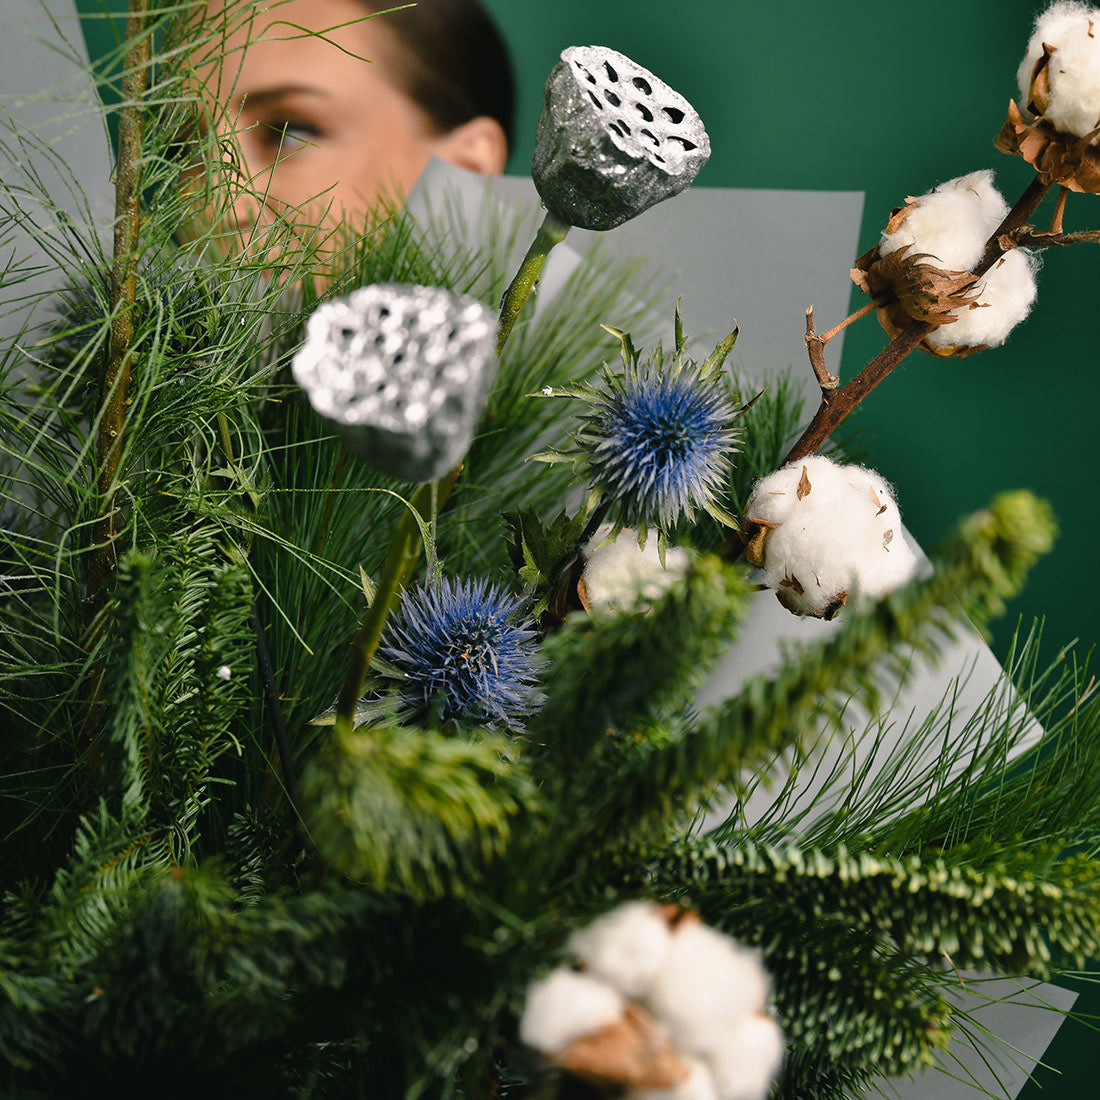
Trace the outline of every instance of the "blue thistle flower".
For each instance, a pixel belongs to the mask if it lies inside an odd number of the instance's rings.
[[[406,595],[395,618],[387,629],[386,645],[381,648],[379,670],[397,682],[398,709],[403,720],[422,725],[432,718],[442,722],[459,720],[492,728],[521,729],[524,717],[539,705],[543,698],[534,685],[537,677],[536,632],[532,624],[524,621],[524,600],[485,580],[460,580],[442,577]]]
[[[729,482],[733,455],[738,449],[736,422],[743,411],[719,369],[737,334],[732,334],[700,365],[684,355],[684,342],[678,313],[676,356],[666,363],[659,345],[649,360],[642,365],[628,335],[609,328],[623,343],[623,370],[604,370],[600,384],[575,385],[546,395],[576,397],[588,404],[570,451],[536,456],[552,462],[572,457],[580,475],[591,483],[593,494],[609,506],[618,526],[636,526],[643,538],[648,525],[655,526],[663,539],[681,519],[694,520],[696,509],[704,510],[725,525],[736,526],[736,522],[719,502]]]

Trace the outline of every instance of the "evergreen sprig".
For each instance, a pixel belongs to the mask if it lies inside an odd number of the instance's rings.
[[[304,789],[312,835],[322,856],[350,878],[379,888],[432,896],[446,889],[461,890],[490,856],[502,850],[521,815],[538,811],[538,793],[519,764],[510,758],[506,741],[489,733],[470,739],[411,729],[366,728],[329,744],[307,772]]]

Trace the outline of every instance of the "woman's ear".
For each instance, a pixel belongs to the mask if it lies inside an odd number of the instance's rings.
[[[478,116],[458,126],[438,139],[434,150],[435,155],[452,164],[482,174],[498,174],[502,172],[508,157],[507,141],[502,127],[498,121],[488,116]]]

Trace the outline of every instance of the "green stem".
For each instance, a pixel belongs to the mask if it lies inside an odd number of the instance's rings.
[[[352,660],[338,699],[334,731],[337,736],[352,732],[355,712],[371,662],[378,648],[389,613],[395,606],[419,559],[421,538],[419,526],[411,511],[406,510],[396,526],[374,599],[352,643]],[[547,213],[513,280],[502,298],[497,347],[498,358],[504,348],[511,331],[539,278],[547,257],[554,246],[564,240],[570,226]],[[411,503],[413,509],[422,516],[434,507],[433,515],[443,506],[461,471],[459,466],[437,483],[426,483],[419,488]]]
[[[150,60],[150,36],[146,30],[147,0],[131,0],[125,34],[126,68],[123,77],[115,187],[115,215],[112,265],[110,275],[110,300],[112,315],[108,360],[103,382],[103,407],[96,439],[97,513],[92,529],[92,546],[88,569],[85,602],[85,623],[90,626],[95,623],[107,600],[115,565],[114,541],[117,534],[117,513],[114,502],[130,376],[140,217],[140,177],[144,116],[144,104]]]
[[[388,616],[399,600],[401,591],[410,578],[419,558],[422,542],[420,527],[412,511],[406,509],[396,526],[373,601],[352,643],[351,665],[340,692],[334,729],[336,735],[351,733],[354,727],[354,715],[371,662],[378,648]],[[458,467],[438,482],[422,484],[412,498],[411,508],[421,516],[436,514],[446,501],[462,468]]]
[[[498,356],[502,353],[514,324],[525,305],[540,276],[547,257],[554,246],[561,242],[571,227],[548,212],[541,225],[517,272],[502,299],[499,326],[497,350]]]

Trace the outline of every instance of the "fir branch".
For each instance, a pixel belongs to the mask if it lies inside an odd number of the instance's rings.
[[[655,752],[639,769],[633,796],[642,804],[675,775],[711,776],[714,785],[737,780],[742,772],[759,766],[814,728],[814,718],[822,712],[835,714],[847,698],[855,694],[875,710],[879,693],[877,663],[882,659],[904,673],[906,646],[931,654],[937,635],[951,634],[951,617],[963,614],[979,626],[1004,610],[1004,601],[1018,591],[1031,565],[1053,545],[1054,526],[1049,507],[1025,491],[999,495],[987,510],[970,517],[934,559],[935,573],[929,581],[915,583],[861,613],[852,614],[835,639],[808,649],[772,677],[758,676],[747,682],[736,697],[706,712],[687,739]]]
[[[1080,965],[1100,949],[1100,872],[1086,855],[1058,859],[1058,850],[1041,846],[1002,857],[986,845],[896,857],[874,851],[850,852],[843,846],[828,850],[792,843],[778,847],[747,842],[725,846],[707,840],[674,845],[652,870],[661,892],[681,886],[709,910],[716,905],[757,907],[756,918],[764,927],[772,924],[763,914],[788,909],[815,923],[833,921],[855,932],[864,933],[894,951],[936,965],[946,956],[960,968],[993,968],[1005,972],[1049,978],[1054,954]]]
[[[542,651],[549,664],[544,678],[549,689],[547,702],[528,722],[527,737],[538,747],[539,772],[557,777],[564,787],[577,789],[574,780],[579,762],[602,754],[609,733],[617,731],[630,737],[637,727],[660,715],[682,709],[734,634],[743,612],[748,589],[744,582],[712,556],[697,561],[689,574],[645,614],[621,614],[606,620],[571,615],[560,630],[547,637]],[[670,787],[658,793],[663,799],[677,783],[670,776]]]
[[[540,803],[523,767],[507,758],[506,741],[485,733],[476,741],[427,731],[396,729],[367,729],[331,739],[304,775],[303,790],[311,833],[321,855],[344,874],[380,889],[430,896],[462,888],[482,863],[504,847],[517,815],[532,812]]]

